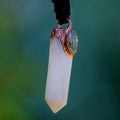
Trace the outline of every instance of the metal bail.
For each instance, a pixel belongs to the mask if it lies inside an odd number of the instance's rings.
[[[68,22],[68,27],[66,28],[71,29],[72,28],[72,24],[71,20],[67,18]],[[59,28],[60,28],[60,26],[59,21],[56,27]]]
[[[66,19],[68,20],[68,27],[66,28],[60,28],[60,24],[58,23],[56,27],[56,28],[53,29],[51,34],[51,38],[55,37],[54,36],[58,38],[62,44],[64,51],[67,56],[72,57],[76,52],[77,51],[73,49],[77,49],[78,44],[77,40],[78,42],[78,40],[77,36],[75,32],[71,30],[72,26],[71,20],[70,19]]]
[[[69,24],[68,28],[71,29],[72,28],[72,24],[71,20],[67,18]]]

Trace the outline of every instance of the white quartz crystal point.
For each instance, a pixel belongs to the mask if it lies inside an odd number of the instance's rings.
[[[45,99],[47,103],[53,112],[56,113],[61,109],[67,104],[68,92],[69,88],[70,76],[71,72],[72,62],[73,57],[70,57],[66,56],[65,51],[64,53],[63,47],[59,39],[55,37],[53,37],[50,42],[50,46],[49,59],[48,72],[46,88]]]

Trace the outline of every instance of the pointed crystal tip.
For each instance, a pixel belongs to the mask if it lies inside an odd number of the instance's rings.
[[[53,112],[54,113],[56,113],[62,109],[62,108],[67,104],[56,99],[52,99],[46,98],[45,99],[48,105]]]

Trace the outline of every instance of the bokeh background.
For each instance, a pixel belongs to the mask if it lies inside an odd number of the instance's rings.
[[[53,10],[53,3],[49,0],[0,0],[0,120],[120,120],[120,1],[118,0],[71,0],[71,18],[73,25],[73,29],[77,32],[79,39],[79,46],[77,54],[74,57],[69,93],[68,104],[61,111],[54,115],[47,105],[44,99],[45,95],[45,89],[47,74],[48,60],[49,52],[50,34],[52,29],[56,26],[57,22],[55,18],[55,14]]]

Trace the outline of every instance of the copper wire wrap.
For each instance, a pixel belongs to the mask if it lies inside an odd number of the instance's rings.
[[[51,38],[55,37],[54,36],[58,38],[60,41],[63,47],[64,51],[66,55],[71,57],[71,56],[75,55],[74,54],[70,52],[69,47],[69,41],[68,40],[69,34],[71,31],[72,24],[70,20],[71,19],[67,19],[69,23],[68,27],[66,28],[60,28],[60,24],[58,23],[56,28],[53,29],[51,34]]]

